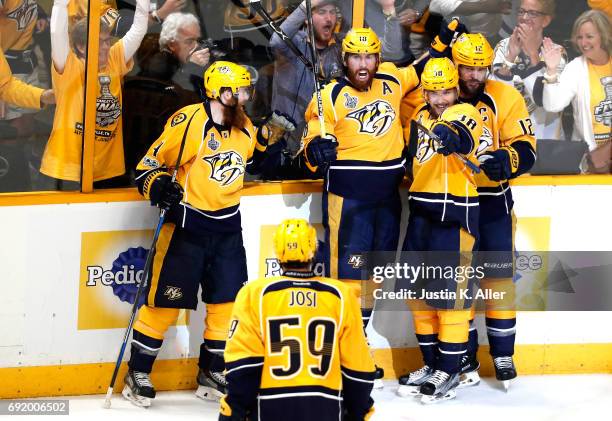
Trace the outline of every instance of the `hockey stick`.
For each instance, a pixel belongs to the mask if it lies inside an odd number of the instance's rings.
[[[465,156],[456,152],[451,153],[458,158],[475,173],[479,173],[482,171],[478,165],[471,161]],[[420,130],[433,140],[440,145],[442,144],[441,139],[435,134],[422,124],[416,120],[412,120],[416,125],[419,130]]]
[[[155,252],[157,241],[162,227],[164,223],[167,212],[167,208],[161,208],[159,220],[153,237],[152,244],[147,255],[143,272],[143,279],[139,284],[132,308],[129,322],[124,335],[123,340],[115,366],[109,387],[108,387],[103,407],[107,409],[111,408],[111,398],[114,386],[123,357],[129,336],[130,335],[138,308],[138,303],[143,290],[145,289],[148,281],[148,276]],[[199,107],[190,118],[182,138],[177,160],[172,175],[172,183],[175,182],[185,145],[188,130],[192,120],[199,110]]]
[[[250,5],[252,9],[256,12],[265,20],[268,25],[281,39],[287,46],[303,63],[308,69],[313,69],[313,65],[295,45],[292,41],[282,29],[275,23],[261,4],[261,0],[250,0]]]

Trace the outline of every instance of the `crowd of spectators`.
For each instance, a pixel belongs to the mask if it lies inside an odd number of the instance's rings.
[[[247,0],[159,0],[101,0],[98,75],[86,78],[87,0],[3,0],[0,9],[0,192],[64,189],[78,191],[81,173],[83,109],[86,81],[97,80],[96,101],[96,123],[93,170],[95,187],[132,186],[134,165],[161,132],[168,117],[180,107],[202,100],[204,70],[218,58],[238,62],[250,70],[256,96],[245,110],[257,125],[267,122],[274,111],[293,123],[278,142],[270,146],[261,177],[266,180],[316,178],[321,175],[308,170],[299,154],[305,111],[312,97],[315,83],[313,73],[259,15],[250,10]],[[382,59],[404,67],[420,57],[439,30],[443,20],[457,15],[470,31],[483,33],[495,48],[495,61],[488,76],[512,85],[523,95],[532,119],[536,138],[587,142],[590,152],[609,146],[612,136],[612,8],[609,1],[577,0],[560,10],[560,1],[547,0],[365,0],[364,23],[376,31],[382,42]],[[352,25],[353,7],[352,0],[312,0],[315,46],[321,62],[316,74],[322,84],[344,76],[339,40]],[[261,0],[262,5],[304,56],[310,59],[313,49],[308,36],[306,3],[295,0]]]

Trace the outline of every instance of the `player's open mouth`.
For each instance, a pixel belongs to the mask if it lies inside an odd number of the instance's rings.
[[[360,70],[357,74],[357,78],[361,80],[367,80],[367,79],[369,76],[369,74],[367,70]]]

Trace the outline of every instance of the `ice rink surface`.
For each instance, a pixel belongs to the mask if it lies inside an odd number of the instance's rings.
[[[441,421],[462,420],[521,421],[544,420],[549,421],[612,420],[612,375],[549,375],[544,376],[522,376],[513,382],[509,392],[505,393],[500,383],[491,378],[483,378],[479,386],[458,390],[456,399],[431,405],[423,405],[414,398],[400,398],[395,393],[397,382],[385,380],[385,390],[372,392],[376,405],[376,412],[372,420]],[[127,401],[119,394],[113,395],[112,409],[102,409],[103,395],[69,397],[70,417],[77,419],[116,421],[153,420],[217,420],[218,404],[211,402],[206,402],[196,398],[193,391],[173,392],[159,392],[151,407],[146,409],[136,407]],[[30,416],[26,418],[42,418],[39,416]]]

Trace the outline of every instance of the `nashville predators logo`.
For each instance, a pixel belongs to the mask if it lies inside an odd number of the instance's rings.
[[[17,26],[17,30],[20,31],[24,30],[28,25],[37,19],[37,2],[34,0],[23,0],[20,6],[16,9],[7,14],[7,18],[15,20]]]
[[[244,162],[241,156],[237,153],[233,151],[219,153],[213,156],[203,157],[203,160],[207,162],[211,167],[211,173],[210,178],[218,182],[223,186],[229,185],[245,173],[245,168]]]
[[[491,132],[486,125],[483,125],[483,131],[481,136],[479,140],[479,145],[477,150],[476,155],[479,155],[489,149],[493,144],[493,137],[491,133]]]
[[[369,104],[348,114],[347,117],[357,120],[360,124],[360,132],[372,134],[376,136],[382,135],[388,131],[396,116],[396,114],[392,107],[388,102],[381,100],[377,100]]]
[[[435,148],[433,140],[423,132],[420,130],[418,130],[418,136],[416,156],[417,161],[422,164],[430,159],[435,153]],[[420,117],[419,122],[423,124]]]

